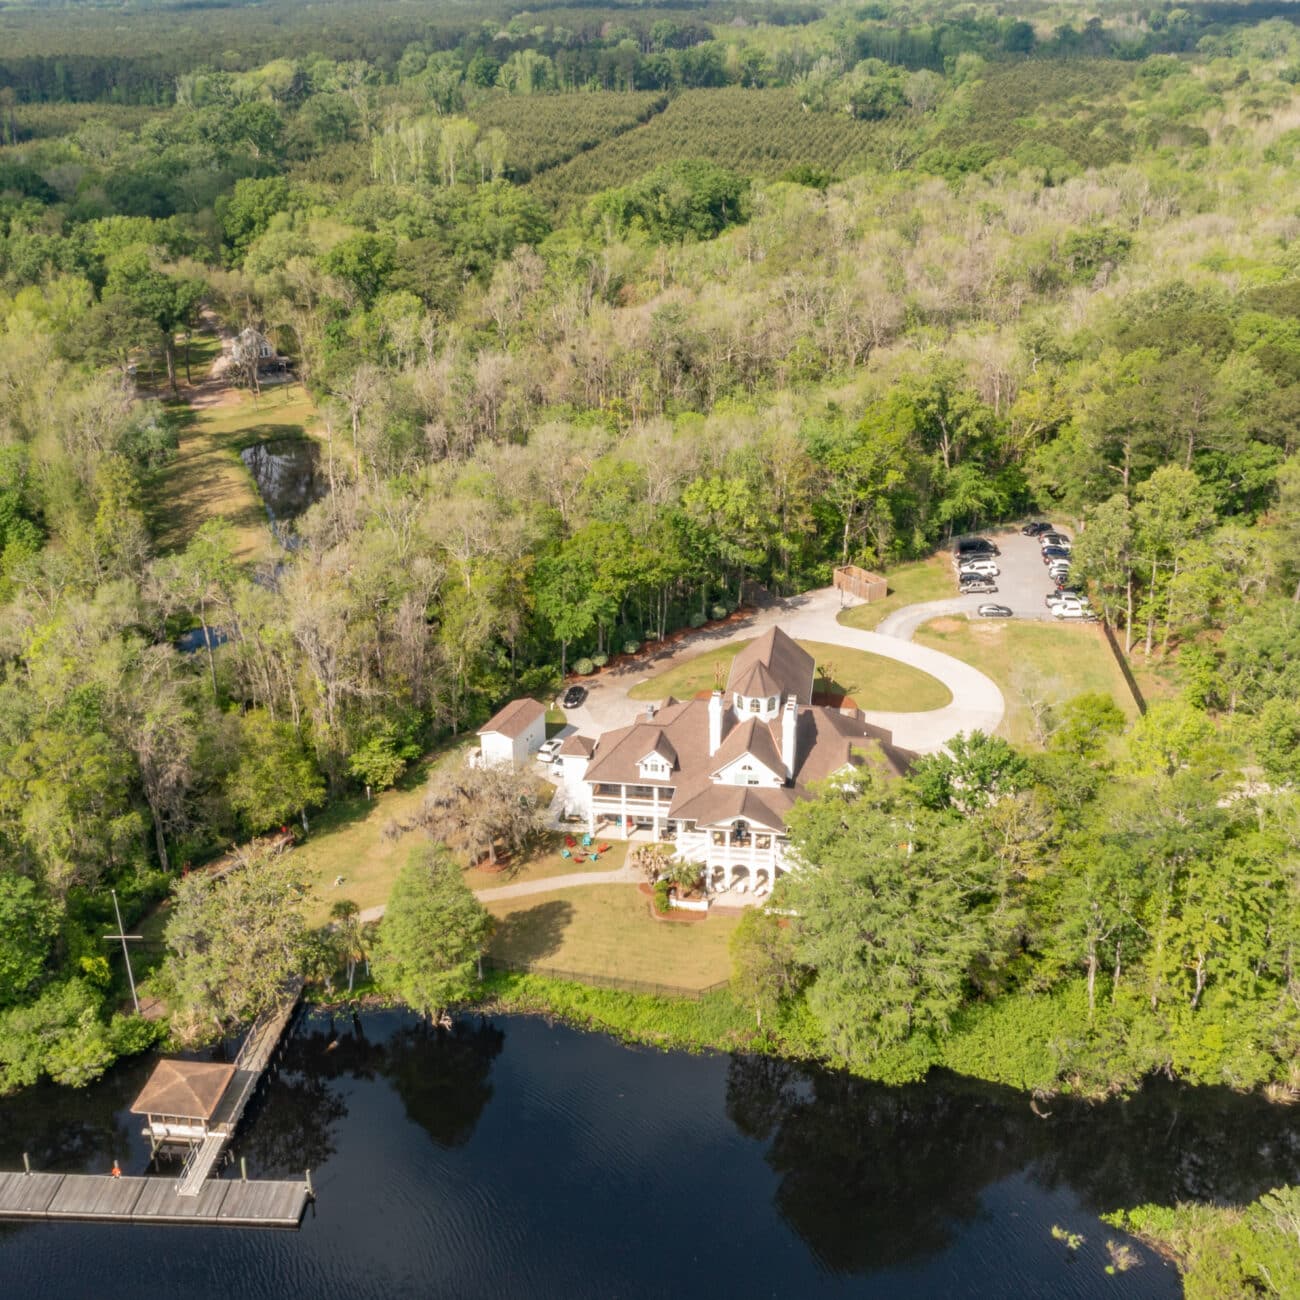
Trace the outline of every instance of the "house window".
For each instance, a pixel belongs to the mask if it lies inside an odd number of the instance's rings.
[[[756,713],[761,710],[762,702],[759,698],[751,698],[749,701],[749,712]]]
[[[764,834],[755,835],[755,847],[759,850],[767,850],[771,848],[771,836]]]
[[[771,697],[768,702],[768,711],[776,711],[778,701],[776,697]]]

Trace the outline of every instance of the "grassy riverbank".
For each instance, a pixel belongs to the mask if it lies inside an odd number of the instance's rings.
[[[609,1033],[621,1040],[669,1049],[702,1050],[743,1050],[801,1060],[813,1060],[888,1084],[917,1080],[934,1067],[1027,1092],[1059,1087],[1059,1044],[1071,1033],[1083,1010],[1083,986],[1070,984],[1049,995],[1022,995],[979,1007],[959,1017],[946,1036],[915,1038],[874,1060],[869,1067],[849,1064],[832,1049],[802,998],[792,1000],[760,1030],[752,1014],[725,989],[693,1000],[618,991],[529,974],[490,972],[482,984],[482,1002],[488,1009],[552,1015],[585,1028]]]
[[[1101,1217],[1109,1224],[1138,1237],[1177,1265],[1184,1282],[1186,1300],[1254,1300],[1259,1297],[1300,1297],[1300,1187],[1277,1187],[1246,1207],[1187,1204],[1170,1207],[1147,1205]]]

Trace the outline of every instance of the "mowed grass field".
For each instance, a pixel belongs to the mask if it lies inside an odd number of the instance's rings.
[[[249,561],[260,559],[272,548],[272,538],[264,507],[253,480],[238,454],[247,446],[269,439],[310,436],[315,423],[314,406],[301,383],[264,387],[260,397],[244,390],[226,390],[215,404],[192,407],[184,400],[170,403],[170,412],[179,425],[178,455],[158,474],[148,502],[160,550],[182,549],[205,520],[222,517],[234,527],[237,558]]]
[[[1069,625],[1004,620],[970,621],[963,618],[943,617],[922,626],[914,638],[917,643],[945,652],[981,670],[1000,687],[1008,708],[999,732],[1016,744],[1034,744],[1037,740],[1031,701],[1044,701],[1057,706],[1076,695],[1098,691],[1111,696],[1130,719],[1137,717],[1137,706],[1099,627],[1085,624]]]
[[[730,977],[728,945],[738,919],[713,915],[700,922],[656,921],[650,914],[650,901],[634,884],[611,884],[570,889],[486,904],[498,921],[488,952],[497,958],[565,972],[702,988]]]
[[[951,702],[951,692],[941,682],[914,668],[885,657],[840,646],[803,640],[798,643],[813,656],[816,666],[815,691],[850,697],[864,710],[923,711],[944,707]],[[670,695],[685,701],[725,680],[732,661],[744,643],[735,643],[701,654],[631,687],[628,697],[639,700],[660,700]]]
[[[901,565],[885,574],[888,585],[888,594],[883,600],[852,606],[841,613],[838,620],[842,625],[862,630],[874,630],[887,615],[907,605],[949,598],[957,594],[951,562],[947,555],[940,553],[923,560]]]

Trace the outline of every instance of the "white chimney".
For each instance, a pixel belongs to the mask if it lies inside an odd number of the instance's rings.
[[[719,689],[715,689],[711,694],[708,705],[709,735],[709,756],[714,755],[720,747],[722,739],[723,709],[723,692]]]
[[[791,695],[786,701],[782,713],[781,735],[782,739],[782,758],[788,781],[793,781],[795,774],[797,754],[797,703],[795,695]]]

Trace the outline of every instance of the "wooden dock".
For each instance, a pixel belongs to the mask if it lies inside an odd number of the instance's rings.
[[[197,1195],[180,1195],[173,1178],[14,1172],[0,1174],[0,1219],[128,1222],[154,1225],[185,1224],[216,1226],[298,1228],[312,1193],[307,1181],[235,1180],[207,1180]]]
[[[32,1171],[24,1155],[25,1172],[0,1172],[0,1219],[84,1221],[296,1228],[314,1195],[309,1172],[299,1181],[214,1179],[210,1176],[231,1139],[292,1018],[304,985],[300,979],[289,986],[282,1002],[255,1020],[232,1066],[193,1065],[188,1080],[207,1079],[211,1090],[199,1109],[178,1112],[182,1117],[199,1116],[202,1127],[183,1130],[196,1133],[179,1178],[44,1173]],[[155,1154],[175,1130],[156,1126],[153,1112],[146,1130]],[[186,1063],[162,1061],[146,1090],[176,1088],[169,1076],[161,1086],[153,1082],[168,1068],[173,1073]],[[211,1076],[215,1070],[222,1092],[217,1097]]]
[[[183,1166],[176,1188],[179,1195],[187,1197],[199,1195],[227,1144],[233,1137],[242,1115],[292,1018],[304,985],[300,979],[291,987],[289,994],[279,1006],[261,1016],[254,1022],[234,1062],[235,1072],[212,1119],[209,1136],[192,1148]]]

